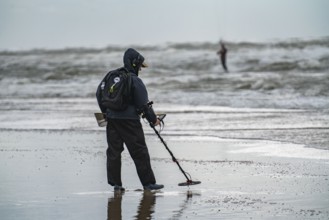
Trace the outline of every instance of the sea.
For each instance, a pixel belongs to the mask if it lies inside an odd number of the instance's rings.
[[[145,57],[149,67],[142,70],[139,75],[148,89],[149,99],[153,101],[155,111],[167,114],[165,121],[164,135],[171,137],[183,137],[189,139],[197,137],[267,140],[299,144],[309,148],[329,150],[329,37],[322,38],[273,40],[268,42],[225,42],[228,51],[227,56],[228,73],[223,70],[217,52],[220,48],[218,42],[203,42],[169,43],[157,45],[114,45],[101,48],[84,48],[40,49],[17,51],[0,51],[0,130],[98,130],[93,113],[99,111],[95,96],[96,87],[107,72],[123,65],[123,53],[128,47],[133,47]],[[149,128],[145,135],[154,135]]]

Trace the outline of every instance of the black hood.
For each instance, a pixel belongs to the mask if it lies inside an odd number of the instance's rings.
[[[144,57],[138,52],[134,49],[130,48],[125,51],[123,59],[124,67],[128,69],[130,71],[138,75],[138,73],[144,61]]]

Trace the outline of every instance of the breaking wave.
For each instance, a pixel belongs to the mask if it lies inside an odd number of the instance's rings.
[[[224,72],[216,53],[219,48],[218,43],[207,42],[201,43],[170,43],[161,45],[145,46],[133,46],[145,56],[150,67],[144,70],[142,78],[151,92],[158,100],[173,103],[222,105],[240,107],[301,107],[297,105],[286,104],[291,100],[302,103],[302,107],[329,107],[329,101],[322,101],[328,99],[329,93],[329,37],[314,39],[293,39],[270,42],[225,42],[228,49],[227,62],[229,73]],[[0,97],[94,97],[95,87],[108,70],[122,66],[122,55],[128,46],[109,46],[105,48],[68,48],[56,50],[37,49],[26,51],[0,51]],[[257,95],[258,103],[254,102]],[[259,102],[260,98],[264,102]]]
[[[2,78],[6,76],[41,77],[46,80],[51,79],[60,79],[71,78],[72,76],[91,75],[97,72],[102,71],[107,67],[121,65],[121,58],[123,51],[128,47],[120,46],[110,46],[102,49],[84,48],[70,48],[54,50],[46,50],[38,49],[26,51],[0,51],[0,75]],[[267,71],[272,72],[285,71],[316,72],[329,70],[329,37],[311,40],[293,39],[285,41],[263,43],[241,42],[227,42],[228,54],[228,62],[233,72],[262,72]],[[154,69],[159,68],[163,68],[169,71],[199,70],[208,71],[218,67],[219,63],[216,54],[218,47],[217,43],[170,43],[165,45],[153,46],[136,46],[137,49],[147,54],[154,64]],[[174,63],[170,62],[172,55],[178,60]],[[154,61],[150,55],[157,57],[159,59]]]

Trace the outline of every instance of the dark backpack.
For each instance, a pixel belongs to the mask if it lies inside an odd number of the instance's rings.
[[[99,86],[98,85],[97,96],[98,103],[102,109],[108,108],[115,111],[120,111],[124,110],[128,107],[131,95],[131,75],[126,68],[123,67],[109,72],[101,82]]]

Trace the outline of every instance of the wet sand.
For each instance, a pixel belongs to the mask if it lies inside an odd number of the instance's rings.
[[[154,171],[158,182],[165,185],[165,189],[155,192],[144,192],[141,188],[133,163],[126,150],[124,151],[122,173],[124,186],[127,190],[122,194],[114,193],[112,188],[106,183],[105,158],[106,143],[104,130],[87,131],[61,130],[12,130],[1,129],[0,134],[0,194],[0,207],[1,219],[151,219],[329,219],[329,151],[305,148],[300,145],[294,145],[277,142],[254,140],[244,140],[197,137],[170,136],[163,133],[164,138],[184,169],[191,174],[192,179],[202,181],[202,184],[189,187],[179,187],[177,183],[185,181],[185,178],[155,135],[146,135]]]

